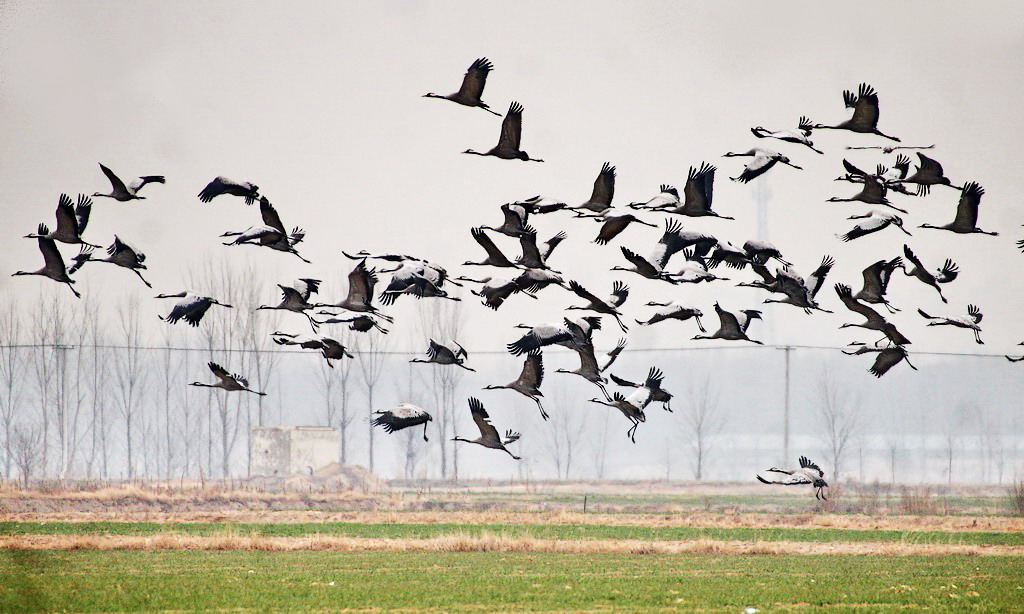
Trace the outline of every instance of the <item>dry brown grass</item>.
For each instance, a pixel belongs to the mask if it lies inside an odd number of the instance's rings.
[[[1008,489],[1011,507],[1011,511],[1018,516],[1024,516],[1024,481],[1014,481]]]
[[[939,544],[847,542],[728,541],[705,539],[681,541],[609,540],[555,540],[485,533],[480,535],[453,533],[428,539],[394,539],[327,536],[275,537],[229,534],[210,536],[159,535],[150,537],[90,535],[64,536],[0,536],[0,550],[222,550],[303,551],[471,552],[594,553],[648,554],[723,554],[746,555],[754,554],[805,555],[944,556],[1023,556],[1024,547]]]
[[[535,524],[718,528],[810,528],[915,531],[1024,531],[1024,518],[999,516],[900,516],[814,513],[798,514],[700,512],[672,514],[586,514],[561,510],[549,512],[461,511],[456,512],[442,511],[425,512],[367,511],[326,512],[311,510],[272,510],[234,509],[166,511],[151,509],[132,511],[116,506],[95,511],[13,512],[0,512],[0,521],[99,521],[288,523],[333,522],[372,524],[504,524],[531,525]]]
[[[375,493],[369,494],[351,490],[332,492],[272,492],[263,490],[194,485],[184,486],[149,486],[121,485],[117,486],[102,486],[90,489],[72,488],[52,488],[44,490],[25,490],[17,488],[0,488],[0,499],[13,501],[24,500],[60,500],[110,502],[134,501],[152,503],[172,503],[206,501],[214,502],[237,501],[265,502],[282,501],[302,502],[311,499],[335,501],[372,500],[390,500],[388,496]]]

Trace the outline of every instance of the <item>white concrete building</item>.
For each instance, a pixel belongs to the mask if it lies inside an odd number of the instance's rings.
[[[310,473],[338,461],[340,446],[340,433],[338,428],[318,426],[281,426],[277,427],[254,427],[250,434],[251,476],[288,476],[297,473]]]

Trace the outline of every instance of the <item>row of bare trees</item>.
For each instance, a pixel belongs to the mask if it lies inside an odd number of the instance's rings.
[[[14,300],[0,302],[0,469],[4,478],[32,476],[105,478],[230,476],[246,474],[247,435],[253,426],[292,422],[282,413],[290,409],[289,386],[305,386],[306,382],[282,382],[276,377],[283,355],[268,333],[283,327],[294,332],[303,320],[255,308],[267,299],[243,281],[257,274],[211,262],[188,281],[191,288],[217,288],[216,294],[230,297],[235,309],[211,310],[198,330],[161,326],[157,336],[143,320],[156,314],[145,313],[133,294],[120,297],[106,312],[87,295],[74,303],[64,293],[44,291],[23,311]],[[393,435],[385,449],[395,454],[405,478],[459,479],[459,448],[450,440],[460,429],[473,429],[465,405],[464,370],[433,365],[412,366],[389,350],[393,336],[332,332],[356,352],[356,360],[342,360],[330,368],[313,353],[295,360],[308,360],[308,384],[319,400],[316,411],[322,424],[340,429],[339,461],[365,463],[374,469],[380,460],[379,434],[368,424],[381,399],[402,399],[430,408],[435,417],[430,444],[424,442],[418,430]],[[848,385],[824,370],[815,390],[806,395],[818,447],[800,453],[820,454],[833,479],[857,475],[863,480],[865,459],[883,448],[892,482],[922,473],[922,467],[910,469],[911,449],[931,449],[919,464],[927,463],[932,476],[942,467],[941,477],[950,482],[981,478],[993,482],[1009,478],[1019,454],[1018,442],[1005,432],[1020,432],[991,409],[962,406],[940,424],[911,424],[904,411],[872,442],[867,406]],[[540,474],[559,478],[607,478],[611,471],[609,455],[626,423],[615,413],[591,405],[562,386],[547,386],[552,419],[517,443],[523,456],[540,465]],[[721,450],[731,444],[723,436],[728,414],[708,373],[673,386],[677,395],[674,416],[662,415],[657,403],[648,408],[649,421],[660,423],[665,478],[707,479],[710,467],[727,461]],[[424,346],[428,336],[442,342],[461,338],[466,319],[461,302],[424,301],[418,305],[419,328],[407,342],[412,347]],[[183,385],[192,380],[210,377],[204,364],[211,359],[247,375],[253,387],[273,393],[269,396],[230,394]],[[967,476],[963,458],[980,456],[980,476]],[[519,424],[533,404],[512,403]],[[535,464],[516,464],[522,478]],[[672,474],[675,463],[685,459],[686,470]],[[924,439],[942,437],[941,450]]]

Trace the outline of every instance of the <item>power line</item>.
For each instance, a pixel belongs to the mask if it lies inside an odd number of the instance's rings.
[[[170,346],[133,346],[109,344],[88,344],[76,345],[57,343],[31,343],[29,344],[0,344],[0,349],[29,349],[48,348],[60,350],[96,349],[191,352],[265,353],[270,354],[309,354],[310,350],[290,350],[270,348],[261,349],[251,348],[205,348]],[[783,344],[781,345],[755,345],[751,346],[729,345],[721,345],[694,347],[640,348],[628,348],[630,353],[679,352],[721,350],[763,350],[767,349],[782,350],[849,350],[851,346],[840,346]],[[992,358],[1004,358],[1007,354],[929,351],[913,351],[912,356],[938,356]],[[377,350],[376,354],[389,355],[417,355],[423,353],[418,349],[412,350]],[[473,350],[474,355],[507,355],[505,350]],[[553,347],[553,351],[568,352],[573,350]],[[357,348],[346,348],[357,354],[363,352]]]

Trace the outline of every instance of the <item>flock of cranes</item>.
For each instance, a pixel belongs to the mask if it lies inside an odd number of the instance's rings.
[[[620,245],[618,249],[627,264],[611,268],[663,283],[666,293],[680,284],[720,284],[731,280],[717,273],[725,268],[734,276],[753,275],[732,282],[772,293],[765,303],[788,304],[809,313],[834,313],[821,305],[821,291],[836,261],[827,253],[810,275],[802,276],[777,246],[753,238],[738,245],[708,232],[683,226],[692,218],[734,219],[713,210],[717,166],[705,161],[690,168],[682,192],[665,183],[653,197],[615,207],[616,166],[605,161],[595,178],[590,199],[575,205],[540,196],[500,205],[501,224],[473,226],[469,234],[485,256],[463,262],[461,267],[485,267],[496,271],[483,277],[452,276],[444,266],[421,258],[397,253],[344,252],[355,264],[348,276],[348,295],[333,304],[316,302],[322,281],[310,277],[279,285],[281,302],[256,309],[289,311],[304,316],[313,334],[273,331],[274,343],[319,351],[328,363],[354,357],[340,342],[319,332],[322,326],[344,324],[358,333],[388,334],[393,318],[382,312],[406,294],[419,299],[462,301],[450,288],[464,286],[487,307],[496,311],[519,294],[537,301],[540,293],[553,285],[582,300],[552,322],[516,326],[526,332],[506,345],[509,353],[524,360],[518,379],[484,388],[512,390],[534,401],[544,421],[550,418],[541,401],[545,373],[543,349],[556,344],[578,353],[580,367],[555,371],[584,378],[601,392],[589,401],[619,410],[629,422],[627,437],[634,442],[649,403],[658,402],[671,411],[664,373],[652,364],[644,381],[632,382],[608,371],[627,344],[625,337],[600,361],[593,340],[608,318],[628,335],[628,319],[643,327],[672,320],[700,331],[691,338],[760,343],[752,327],[765,313],[754,305],[727,308],[712,302],[720,326],[710,334],[704,327],[701,308],[675,300],[648,301],[645,306],[658,308],[639,319],[624,315],[631,289],[620,279],[611,279],[610,295],[595,293],[550,264],[556,249],[569,235],[563,230],[540,243],[531,216],[567,215],[581,227],[598,222],[593,249],[607,249],[631,227],[660,228],[660,235],[646,250]],[[955,187],[938,161],[920,152],[914,173],[908,156],[898,152],[890,170],[882,161],[870,173],[842,158],[844,174],[836,180],[860,185],[857,194],[830,198],[831,202],[852,202],[884,208],[848,216],[857,223],[836,238],[847,243],[892,227],[912,237],[902,216],[909,212],[889,197],[928,197],[933,185],[961,191],[954,220],[947,225],[919,225],[959,233],[998,234],[976,226],[984,189],[973,180]],[[960,268],[949,257],[936,269],[928,268],[906,243],[900,256],[876,258],[863,269],[863,284],[858,292],[846,282],[832,285],[841,305],[864,321],[843,323],[840,328],[857,327],[880,333],[882,338],[850,343],[849,355],[875,354],[870,372],[879,378],[902,361],[908,362],[910,340],[874,306],[898,312],[887,292],[896,270],[934,288],[945,304],[942,286],[956,280]],[[67,285],[77,297],[74,275],[90,262],[106,262],[131,270],[147,287],[145,254],[116,235],[104,259],[93,256],[97,245],[84,241],[93,201],[83,194],[76,200],[60,195],[53,232],[42,222],[30,237],[36,239],[44,260],[43,268],[13,275],[39,275]],[[309,263],[296,249],[307,234],[298,226],[289,231],[274,206],[255,183],[217,177],[198,193],[204,204],[224,196],[239,197],[249,206],[258,202],[262,223],[222,234],[226,246],[253,245],[287,253]],[[900,141],[878,129],[879,99],[873,87],[862,83],[856,92],[844,91],[843,99],[853,116],[835,125],[819,124],[802,115],[795,130],[770,131],[760,125],[750,129],[754,137],[795,146],[794,152],[826,153],[809,139],[817,129],[844,130]],[[521,149],[524,105],[513,101],[503,116],[498,144],[484,153],[469,148],[462,153],[541,163]],[[748,183],[782,165],[792,174],[804,170],[786,155],[770,149],[755,147],[722,156],[750,158],[732,181]],[[471,64],[457,93],[426,95],[497,114],[480,98],[494,64],[482,57]],[[184,291],[155,297],[179,299],[161,321],[199,326],[210,307],[233,308],[217,298]],[[505,452],[521,435],[510,430],[500,436],[481,400],[468,398],[469,410],[481,436],[453,439]],[[424,409],[407,403],[374,413],[373,425],[391,432],[423,424],[425,432],[432,416]],[[425,357],[409,361],[472,371],[469,353],[456,340],[430,340]],[[138,193],[150,183],[166,183],[162,175],[143,175],[126,183],[102,163],[100,167],[112,187],[110,193],[92,195],[124,202],[146,198]],[[821,498],[825,473],[803,456],[798,470],[768,469],[791,477],[774,481],[758,476],[764,484],[812,484]],[[967,317],[934,316],[918,308],[927,325],[970,329],[980,344],[982,310],[973,304],[966,307]],[[217,383],[190,385],[266,394],[250,389],[245,378],[209,362]],[[505,254],[489,233],[519,240],[520,256]],[[69,267],[56,246],[57,242],[80,246]],[[890,144],[876,147],[888,155],[900,149],[932,149]],[[628,390],[608,392],[610,384]]]

